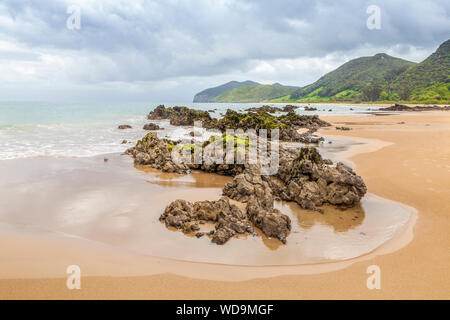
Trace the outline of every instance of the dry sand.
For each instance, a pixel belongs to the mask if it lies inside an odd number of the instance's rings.
[[[346,154],[355,165],[358,173],[363,176],[371,193],[414,207],[418,210],[418,218],[414,226],[414,238],[408,229],[403,238],[362,258],[338,263],[296,267],[245,267],[183,262],[155,258],[141,257],[74,239],[55,242],[52,237],[44,235],[33,237],[20,234],[14,230],[4,231],[0,237],[0,269],[3,274],[28,274],[32,279],[0,279],[0,299],[72,298],[167,299],[345,299],[398,299],[431,298],[446,299],[450,298],[449,260],[450,238],[447,234],[449,225],[450,197],[450,113],[424,113],[380,117],[330,117],[325,119],[337,125],[353,127],[352,131],[323,130],[321,134],[346,136],[374,140],[372,144],[362,144]],[[75,260],[89,276],[82,278],[82,290],[67,291],[64,269]],[[374,264],[381,267],[381,290],[370,290],[366,288],[367,267]],[[112,277],[103,270],[113,268]],[[134,274],[154,274],[149,276],[131,276]]]

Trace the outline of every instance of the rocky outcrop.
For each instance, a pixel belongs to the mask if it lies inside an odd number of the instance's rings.
[[[177,200],[168,205],[163,213],[160,217],[160,221],[163,221],[167,227],[172,227],[181,230],[185,233],[192,233],[196,232],[196,236],[201,234],[197,231],[200,230],[199,224],[203,224],[207,222],[213,223],[215,229],[207,233],[211,238],[211,242],[221,245],[225,243],[232,237],[238,234],[248,233],[253,234],[253,226],[248,218],[247,214],[240,209],[235,205],[230,203],[229,198],[223,197],[216,201],[200,201],[193,203],[183,200]]]
[[[122,130],[126,129],[130,129],[133,127],[130,125],[120,125],[119,124],[118,129]]]
[[[297,129],[302,128],[306,128],[317,129],[321,127],[327,127],[332,125],[325,121],[320,119],[318,115],[299,115],[293,112],[289,112],[288,114],[279,116],[278,119],[279,122],[286,125]]]
[[[149,124],[145,124],[143,128],[144,130],[153,131],[162,129],[160,127],[160,126],[154,123],[147,123]]]
[[[418,106],[410,107],[406,105],[397,104],[393,105],[394,106],[384,108],[380,108],[379,111],[408,111],[412,112],[429,111],[450,111],[450,106],[436,106],[438,105],[430,106]]]
[[[321,211],[319,207],[325,203],[345,207],[350,207],[358,203],[367,190],[362,178],[356,174],[353,170],[342,163],[333,166],[332,162],[323,160],[315,148],[304,147],[296,157],[291,151],[282,150],[280,157],[280,166],[277,174],[269,176],[260,176],[257,172],[248,170],[234,178],[233,182],[227,184],[223,189],[223,193],[232,199],[244,202],[248,202],[252,196],[260,201],[262,207],[273,197],[287,201],[296,201],[302,208]]]
[[[225,115],[220,119],[211,118],[208,112],[181,107],[165,108],[162,104],[148,115],[148,119],[155,120],[169,119],[171,124],[177,126],[193,126],[195,121],[201,121],[204,128],[209,129],[217,129],[224,133],[228,129],[239,129],[246,130],[253,129],[257,132],[262,129],[267,130],[270,137],[272,129],[279,129],[279,137],[281,141],[287,141],[307,143],[316,143],[320,141],[316,138],[309,136],[320,127],[329,126],[330,124],[322,120],[316,115],[298,115],[293,112],[295,106],[286,106],[287,110],[291,111],[287,115],[277,116],[272,115],[268,112],[282,111],[285,110],[277,107],[267,106],[247,109],[252,111],[245,113],[240,113],[236,111],[228,109]],[[296,130],[300,128],[310,128],[309,132],[305,134],[299,134]]]
[[[273,204],[273,198],[272,191],[267,182],[262,179],[260,175],[253,173],[250,170],[245,173],[238,175],[234,178],[233,182],[226,184],[223,190],[223,194],[231,198],[241,202],[247,203],[247,214],[252,223],[264,233],[268,237],[276,238],[286,244],[286,238],[291,228],[291,222],[289,217],[281,213],[278,209],[274,209]]]
[[[176,143],[176,142],[166,139],[159,139],[155,133],[151,132],[146,135],[143,139],[138,141],[135,147],[129,149],[124,153],[131,155],[134,159],[135,164],[140,165],[148,165],[164,172],[185,174],[190,172],[190,169],[188,165],[182,163],[178,164],[173,161],[171,153]]]
[[[209,235],[214,243],[223,244],[236,234],[253,233],[253,227],[259,228],[267,237],[276,238],[285,243],[291,227],[290,218],[274,208],[274,199],[281,199],[287,201],[295,201],[301,208],[320,211],[320,206],[327,204],[343,207],[350,207],[357,204],[367,191],[364,181],[353,170],[342,163],[333,164],[330,160],[323,159],[315,147],[302,147],[301,150],[280,146],[279,152],[279,168],[275,175],[261,175],[261,164],[250,164],[246,161],[241,164],[226,164],[208,163],[204,161],[200,164],[178,164],[172,160],[172,151],[187,151],[192,158],[200,151],[214,150],[215,146],[228,144],[230,139],[234,139],[236,153],[244,151],[247,156],[243,159],[248,160],[249,140],[227,135],[216,136],[205,142],[201,147],[158,138],[156,133],[149,133],[126,153],[134,157],[136,164],[148,165],[165,172],[187,173],[193,169],[233,176],[233,181],[224,185],[222,198],[216,201],[201,201],[193,203],[183,200],[177,200],[169,204],[160,218],[166,225],[200,237]],[[207,222],[213,223],[215,229],[206,233],[199,226]],[[246,208],[242,210],[230,203],[230,198],[246,204]],[[236,146],[245,147],[238,150]]]
[[[192,109],[182,106],[178,106],[167,108],[162,104],[154,109],[147,117],[150,120],[160,120],[169,119],[171,125],[178,126],[193,126],[195,121],[202,121],[203,125],[207,127],[213,127],[217,120],[211,117],[207,111],[196,110]]]
[[[246,111],[250,111],[255,112],[262,111],[268,113],[272,113],[281,112],[284,110],[281,108],[268,105],[264,105],[260,107],[254,107],[246,109]]]
[[[221,119],[215,124],[215,128],[224,131],[227,129],[240,129],[244,130],[253,129],[258,132],[262,129],[267,130],[269,137],[273,129],[279,129],[279,139],[282,141],[286,141],[308,143],[318,142],[319,141],[308,137],[320,127],[325,126],[329,126],[330,124],[322,120],[316,115],[313,116],[299,115],[291,113],[277,117],[268,113],[263,111],[243,113],[239,113],[229,109],[222,119]],[[312,130],[300,135],[296,130],[300,128],[308,128]]]

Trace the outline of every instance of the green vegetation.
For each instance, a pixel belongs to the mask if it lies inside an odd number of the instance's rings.
[[[431,55],[421,63],[416,63],[393,57],[386,54],[380,53],[370,57],[363,57],[351,60],[333,71],[328,73],[315,82],[302,88],[284,87],[276,84],[272,85],[245,85],[225,91],[215,97],[213,102],[261,102],[266,101],[284,103],[294,102],[309,103],[319,102],[384,103],[410,103],[433,104],[450,104],[450,40],[447,40]]]
[[[388,90],[391,83],[397,76],[414,64],[414,63],[381,53],[371,57],[363,57],[352,60],[346,63],[337,69],[327,74],[314,83],[298,90],[292,93],[290,97],[293,100],[303,102],[329,102],[350,101],[354,102],[369,101],[378,101],[382,91]]]
[[[285,96],[298,89],[298,88],[280,86],[278,85],[254,85],[250,86],[245,86],[233,89],[225,92],[218,96],[214,98],[214,102],[261,102],[270,100]]]
[[[408,88],[409,94],[400,95],[401,99],[427,103],[442,103],[450,101],[449,93],[450,87],[450,40],[448,40],[440,45],[436,52],[435,52],[422,62],[409,68],[393,82],[392,87],[395,92],[401,92]]]
[[[231,81],[227,83],[216,87],[206,89],[198,93],[194,96],[193,102],[214,102],[214,98],[218,96],[227,91],[244,86],[250,86],[259,85],[259,83],[252,81],[245,81],[241,82],[235,81]]]

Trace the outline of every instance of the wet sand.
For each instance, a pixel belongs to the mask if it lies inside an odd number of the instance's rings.
[[[301,266],[258,267],[252,266],[228,266],[204,263],[193,263],[140,256],[80,239],[72,239],[65,237],[55,242],[54,234],[42,234],[30,237],[30,231],[2,228],[1,242],[9,244],[1,249],[1,277],[11,280],[0,280],[0,298],[239,298],[448,298],[449,289],[448,272],[448,208],[450,172],[449,162],[450,120],[446,113],[398,116],[329,118],[333,123],[355,127],[352,131],[323,130],[322,134],[351,136],[377,140],[371,145],[361,140],[357,146],[363,149],[354,152],[367,152],[353,156],[351,160],[368,185],[369,192],[418,208],[419,216],[413,235],[405,231],[403,238],[360,258],[340,262]],[[65,286],[65,267],[69,264],[81,264],[84,275],[92,275],[83,279],[83,289],[76,292],[67,290]],[[373,292],[366,288],[366,267],[377,263],[382,269],[382,290]],[[12,279],[17,273],[40,279]],[[313,218],[302,220],[304,226],[318,223]],[[112,225],[119,226],[126,220],[119,216]],[[154,274],[146,277],[134,277],[140,274]],[[108,200],[100,205],[108,209]],[[211,197],[218,196],[211,188]],[[135,208],[126,208],[131,215]],[[266,244],[265,249],[270,249],[271,244]],[[106,165],[114,165],[113,160]],[[401,120],[407,123],[400,125]],[[169,179],[168,184],[174,183]]]

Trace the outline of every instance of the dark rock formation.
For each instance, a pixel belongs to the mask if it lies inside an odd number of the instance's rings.
[[[203,126],[213,127],[217,120],[211,117],[207,111],[196,110],[192,109],[182,106],[178,106],[167,108],[163,104],[154,109],[148,116],[148,120],[158,120],[169,119],[171,125],[178,126],[193,126],[195,121],[202,121]]]
[[[216,201],[200,201],[193,203],[183,200],[177,200],[168,205],[159,219],[165,223],[166,227],[173,227],[181,230],[185,233],[192,233],[199,230],[199,224],[206,222],[210,222],[215,224],[215,231],[207,234],[212,237],[212,242],[220,245],[225,243],[232,237],[238,234],[248,233],[253,234],[253,226],[248,218],[247,214],[234,204],[230,204],[229,198],[223,197]],[[196,235],[200,234],[197,231]]]
[[[156,130],[160,130],[161,129],[158,124],[152,123],[147,123],[149,124],[145,124],[143,128],[145,130],[152,131]]]
[[[281,108],[268,105],[264,105],[260,107],[254,107],[246,109],[246,111],[256,112],[261,111],[268,113],[274,113],[284,111]]]
[[[280,166],[277,174],[269,176],[260,176],[254,171],[247,170],[242,174],[235,177],[233,181],[224,187],[223,193],[233,199],[244,202],[248,202],[252,196],[261,201],[261,207],[270,202],[270,198],[274,196],[283,200],[297,202],[302,208],[321,211],[318,207],[326,203],[345,207],[349,207],[358,203],[367,190],[363,180],[353,170],[342,163],[332,166],[332,162],[323,159],[315,148],[303,147],[297,156],[290,150],[280,150]]]
[[[289,113],[285,115],[281,115],[278,119],[279,122],[297,129],[300,128],[310,128],[317,129],[323,127],[331,126],[331,124],[325,121],[320,119],[318,115],[298,115],[293,112],[289,112]]]
[[[257,132],[262,129],[266,129],[270,137],[272,129],[279,129],[279,139],[282,141],[288,141],[308,143],[312,140],[304,139],[320,127],[325,126],[329,126],[330,124],[320,119],[317,115],[311,116],[301,116],[294,113],[290,113],[277,117],[263,111],[243,113],[239,113],[229,109],[223,118],[218,121],[215,127],[223,132],[227,129],[240,129],[244,130],[253,129]],[[312,130],[305,134],[299,134],[296,130],[300,128],[309,128]]]
[[[171,152],[176,143],[167,139],[159,139],[155,133],[148,133],[143,139],[138,141],[135,147],[129,149],[125,152],[134,158],[135,164],[144,165],[149,165],[164,172],[187,173],[191,171],[185,163],[177,164],[172,159]]]
[[[129,125],[119,125],[118,128],[119,129],[123,130],[126,129],[130,129],[133,127]]]
[[[344,126],[340,127],[336,127],[336,130],[349,131],[353,129],[349,127],[345,127]]]
[[[441,111],[450,111],[450,106],[436,106],[438,105],[430,106],[420,106],[410,107],[406,105],[397,104],[393,105],[394,106],[379,109],[379,111],[408,111],[412,112],[429,111],[436,111],[434,110]]]
[[[285,105],[287,106],[283,107],[282,111],[285,112],[294,112],[295,110],[295,109],[299,108],[298,106],[290,105]]]
[[[206,234],[200,231],[199,224],[210,222],[215,223],[215,230],[208,232],[214,243],[223,244],[236,234],[253,233],[253,227],[259,228],[266,236],[276,238],[284,243],[291,227],[290,218],[274,208],[274,198],[297,202],[302,208],[320,211],[320,206],[326,203],[337,206],[348,207],[357,204],[366,192],[366,187],[362,179],[350,168],[341,163],[334,166],[331,161],[322,159],[316,148],[304,147],[298,151],[281,146],[279,151],[279,168],[277,174],[267,176],[261,175],[261,164],[220,164],[203,162],[199,164],[177,164],[172,159],[172,150],[188,150],[190,156],[194,157],[198,147],[193,145],[183,145],[167,139],[158,139],[155,133],[148,133],[144,138],[126,152],[134,157],[136,164],[145,164],[166,172],[186,173],[194,169],[234,176],[234,180],[226,184],[223,190],[224,197],[216,201],[203,201],[192,203],[182,200],[176,200],[167,207],[161,218],[167,226],[176,228],[200,237]],[[234,139],[235,144],[243,146],[247,154],[249,141],[224,134],[220,137],[214,137],[203,143],[201,152],[218,144],[223,145]],[[237,206],[230,204],[229,198],[248,204],[243,212]]]
[[[276,238],[286,244],[286,238],[291,228],[291,222],[289,217],[283,214],[278,210],[273,208],[273,198],[272,191],[267,182],[262,179],[260,175],[253,173],[250,170],[245,173],[236,176],[233,182],[226,184],[223,190],[223,194],[231,198],[241,202],[247,203],[247,214],[252,223],[262,231],[266,236]]]

